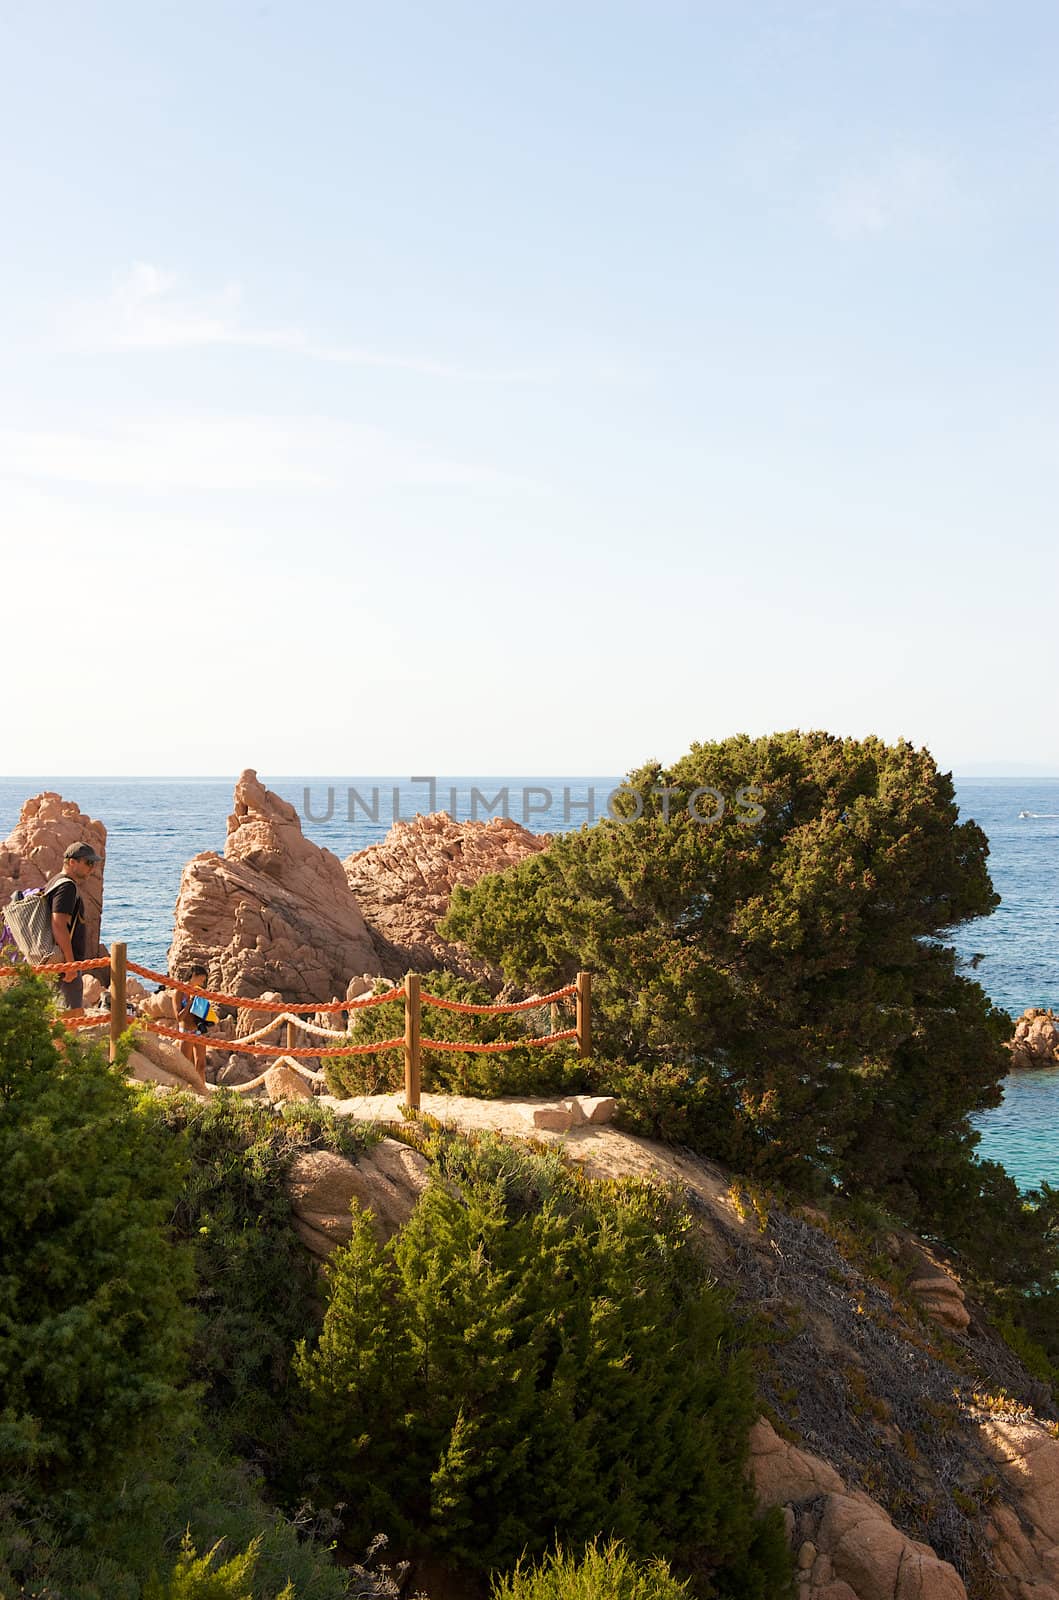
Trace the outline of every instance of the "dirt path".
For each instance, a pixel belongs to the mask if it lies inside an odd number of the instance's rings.
[[[538,1107],[562,1104],[553,1097],[484,1099],[424,1093],[421,1098],[421,1111],[445,1125],[462,1131],[486,1130],[560,1146],[569,1158],[578,1162],[588,1176],[603,1180],[637,1176],[689,1189],[711,1208],[720,1207],[727,1218],[739,1226],[740,1220],[729,1198],[729,1178],[711,1163],[661,1143],[622,1132],[609,1124],[579,1124],[561,1132],[534,1127],[533,1114]],[[403,1095],[395,1093],[342,1099],[321,1095],[318,1103],[331,1106],[337,1114],[367,1123],[401,1123]]]

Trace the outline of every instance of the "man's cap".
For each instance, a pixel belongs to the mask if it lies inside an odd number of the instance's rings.
[[[64,860],[80,860],[92,863],[98,862],[102,859],[92,846],[86,842],[69,845],[64,853]]]

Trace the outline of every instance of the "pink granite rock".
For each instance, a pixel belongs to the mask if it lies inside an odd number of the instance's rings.
[[[18,822],[0,848],[0,908],[6,905],[16,891],[39,889],[62,870],[65,849],[72,843],[89,843],[101,857],[105,857],[107,831],[103,823],[88,817],[74,801],[64,801],[58,793],[47,791],[24,801]],[[80,888],[86,915],[86,953],[90,957],[99,953],[105,862],[101,863]]]
[[[965,1293],[955,1276],[922,1242],[907,1238],[900,1244],[897,1260],[909,1273],[908,1291],[932,1320],[944,1327],[959,1331],[969,1326],[971,1319],[965,1305]]]
[[[292,1062],[286,1057],[281,1057],[265,1071],[265,1089],[270,1102],[310,1100],[314,1097],[312,1086],[296,1069]]]
[[[379,1240],[388,1239],[407,1219],[428,1182],[429,1170],[425,1157],[398,1141],[387,1138],[374,1145],[356,1164],[327,1150],[303,1152],[293,1160],[286,1183],[291,1197],[295,1229],[312,1253],[324,1258],[338,1244],[348,1242],[352,1233],[352,1204],[372,1211]]]
[[[1016,1023],[1014,1035],[1010,1046],[1012,1067],[1030,1067],[1053,1066],[1059,1063],[1059,1019],[1051,1009],[1031,1008],[1023,1013]]]
[[[223,857],[209,851],[193,858],[184,869],[176,908],[174,937],[169,956],[170,971],[179,977],[193,962],[207,966],[212,987],[237,996],[258,997],[268,989],[298,1000],[328,1001],[333,994],[343,994],[350,976],[380,968],[375,946],[337,856],[304,838],[295,808],[264,787],[250,769],[239,779]]]
[[[749,1468],[758,1498],[763,1506],[782,1506],[794,1513],[787,1525],[794,1535],[794,1548],[798,1559],[800,1600],[967,1600],[967,1589],[951,1564],[941,1560],[931,1548],[898,1530],[880,1505],[862,1492],[850,1492],[838,1474],[824,1461],[780,1438],[768,1422],[760,1418],[751,1431]]]
[[[385,975],[396,978],[408,970],[443,969],[479,977],[496,977],[494,970],[439,936],[436,925],[447,909],[455,885],[469,886],[486,874],[502,871],[547,847],[548,839],[529,832],[513,820],[499,817],[486,821],[455,822],[445,811],[395,822],[383,840],[345,859],[345,874],[371,929],[391,947],[384,955]]]

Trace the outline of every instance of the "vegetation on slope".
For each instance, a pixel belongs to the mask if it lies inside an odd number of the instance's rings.
[[[700,1594],[731,1600],[773,1600],[789,1587],[789,1561],[776,1522],[757,1518],[743,1469],[755,1401],[744,1343],[692,1246],[683,1213],[645,1185],[586,1186],[545,1155],[516,1155],[499,1143],[436,1142],[436,1180],[391,1249],[380,1249],[364,1216],[328,1273],[323,1331],[316,1326],[320,1285],[293,1235],[282,1176],[294,1150],[324,1143],[356,1157],[360,1141],[312,1109],[284,1118],[220,1095],[208,1105],[131,1088],[102,1055],[51,1021],[46,987],[31,978],[0,991],[0,1156],[19,1186],[5,1197],[0,1313],[0,1469],[0,1593],[47,1593],[52,1600],[135,1600],[140,1594],[261,1600],[339,1600],[352,1580],[262,1497],[308,1525],[330,1525],[357,1549],[385,1523],[409,1548],[434,1550],[483,1575],[511,1570],[524,1551],[544,1555],[560,1534],[575,1554],[601,1533],[626,1539],[632,1559],[677,1558]],[[384,1575],[360,1572],[357,1594],[389,1593]]]
[[[248,1253],[251,1207],[240,1225],[233,1220],[231,1192],[247,1189],[247,1152],[254,1144],[231,1120],[208,1157],[189,1160],[188,1140],[170,1125],[179,1118],[150,1094],[134,1090],[98,1047],[84,1045],[51,1020],[50,991],[42,981],[25,978],[0,990],[0,1345],[0,1596],[47,1596],[47,1600],[135,1600],[154,1581],[191,1600],[230,1592],[234,1600],[338,1600],[349,1591],[348,1575],[263,1501],[260,1474],[229,1449],[226,1407],[207,1409],[195,1365],[220,1393],[208,1360],[209,1326],[221,1333],[241,1311],[247,1344],[260,1340],[268,1357],[279,1353],[278,1323],[293,1316],[292,1305],[249,1307],[248,1297],[295,1265],[282,1229],[270,1222]],[[213,1168],[212,1193],[227,1192],[225,1263],[212,1277],[207,1257],[219,1244],[197,1230],[198,1254],[177,1236],[172,1220],[197,1212],[206,1168]],[[193,1546],[208,1554],[223,1539],[225,1554],[212,1573],[181,1573],[180,1545],[188,1529]],[[228,1408],[240,1429],[259,1413],[247,1401],[261,1374],[244,1367],[239,1397]],[[365,1595],[392,1592],[363,1573]],[[222,1568],[239,1588],[222,1588]],[[230,1114],[218,1107],[215,1132]]]
[[[901,744],[789,733],[697,745],[669,770],[653,763],[630,775],[626,821],[607,821],[563,837],[509,871],[456,891],[442,930],[532,988],[557,986],[580,967],[593,969],[597,1081],[618,1089],[638,1130],[679,1140],[735,1169],[802,1192],[870,1195],[911,1226],[956,1248],[985,1291],[1006,1299],[1015,1322],[1049,1343],[1051,1361],[1059,1361],[1055,1292],[1059,1197],[1046,1191],[1025,1203],[1001,1167],[975,1161],[971,1114],[999,1103],[1010,1022],[963,971],[944,931],[992,910],[997,902],[987,871],[988,842],[975,822],[960,822],[950,776],[939,773],[929,753]]]
[[[347,1502],[363,1536],[378,1523],[483,1571],[510,1567],[522,1553],[540,1554],[558,1538],[579,1548],[600,1533],[620,1537],[635,1556],[670,1555],[721,1596],[776,1597],[785,1591],[786,1557],[776,1523],[757,1518],[745,1473],[747,1438],[757,1408],[747,1352],[694,1246],[687,1216],[652,1185],[629,1181],[595,1185],[569,1172],[555,1154],[518,1154],[498,1140],[440,1140],[431,1151],[439,1169],[410,1221],[389,1247],[379,1247],[367,1218],[359,1218],[352,1242],[331,1259],[327,1313],[319,1343],[302,1348],[296,1368],[309,1403],[304,1455],[326,1495]]]

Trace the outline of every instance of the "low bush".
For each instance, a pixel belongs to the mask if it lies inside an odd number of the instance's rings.
[[[222,1417],[234,1449],[260,1462],[273,1482],[283,1479],[287,1462],[289,1364],[296,1344],[317,1326],[315,1265],[292,1227],[292,1209],[284,1179],[296,1154],[319,1147],[356,1159],[372,1140],[365,1132],[316,1105],[290,1107],[281,1114],[222,1092],[204,1102],[191,1095],[172,1096],[159,1103],[157,1113],[169,1131],[181,1134],[188,1161],[187,1175],[172,1214],[175,1231],[194,1251],[196,1287],[192,1302],[197,1312],[190,1361],[196,1380],[203,1384],[206,1409]]]
[[[697,1251],[686,1215],[654,1187],[634,1181],[595,1185],[565,1170],[556,1156],[532,1157],[491,1138],[473,1145],[446,1139],[436,1148],[437,1174],[398,1239],[381,1248],[365,1215],[357,1219],[352,1243],[331,1257],[328,1307],[320,1340],[301,1347],[295,1366],[306,1406],[302,1448],[308,1482],[347,1505],[350,1530],[362,1538],[378,1523],[482,1571],[512,1566],[521,1554],[541,1555],[557,1537],[577,1547],[601,1533],[624,1540],[633,1556],[677,1557],[737,1593],[776,1600],[786,1592],[787,1561],[781,1534],[757,1518],[745,1476],[748,1430],[756,1414],[748,1356]]]
[[[228,1349],[245,1352],[229,1400],[245,1434],[262,1420],[249,1400],[254,1384],[285,1381],[293,1338],[306,1322],[296,1318],[292,1294],[275,1305],[281,1284],[270,1250],[286,1272],[297,1273],[305,1258],[285,1248],[290,1228],[273,1213],[268,1165],[310,1140],[329,1140],[349,1148],[347,1136],[311,1115],[285,1123],[220,1097],[207,1107],[131,1088],[99,1047],[85,1044],[53,1018],[49,986],[30,976],[0,988],[0,1595],[54,1600],[141,1600],[144,1584],[168,1572],[178,1594],[210,1595],[209,1583],[239,1579],[249,1600],[275,1600],[291,1582],[290,1600],[342,1600],[349,1583],[324,1550],[263,1501],[261,1474],[231,1455],[222,1383],[209,1361],[210,1328]],[[184,1530],[206,1552],[225,1540],[216,1568],[180,1571],[179,1544]],[[204,1414],[195,1363],[202,1362],[214,1411]],[[254,1572],[231,1565],[234,1555],[255,1547]],[[362,1593],[392,1593],[381,1584]]]
[[[47,1503],[71,1528],[92,1515],[92,1506],[131,1473],[138,1479],[189,1423],[189,1405],[185,1387],[190,1317],[184,1303],[193,1283],[190,1253],[174,1245],[168,1230],[184,1170],[181,1148],[149,1114],[99,1047],[84,1045],[51,1019],[49,987],[28,977],[0,992],[0,1393],[0,1482],[17,1488],[27,1506]]]
[[[512,1573],[494,1580],[489,1600],[688,1600],[689,1585],[674,1578],[664,1560],[654,1560],[644,1564],[635,1563],[617,1541],[610,1541],[601,1548],[598,1541],[593,1541],[580,1559],[561,1549],[547,1555],[538,1566],[527,1566],[522,1560]]]

